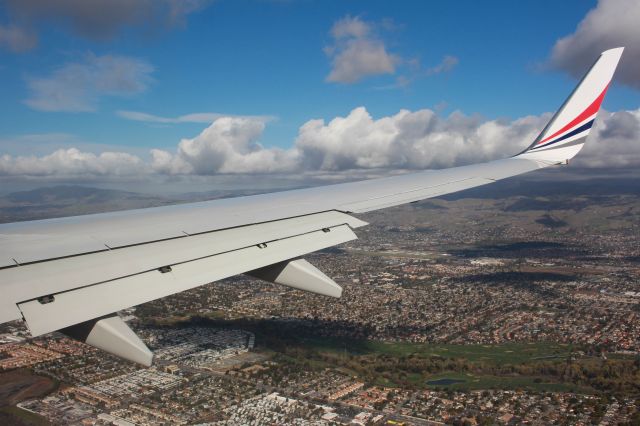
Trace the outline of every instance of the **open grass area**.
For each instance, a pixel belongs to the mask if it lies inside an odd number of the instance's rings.
[[[597,391],[589,384],[566,380],[558,372],[566,368],[567,362],[580,347],[555,343],[515,343],[496,345],[472,345],[422,344],[370,341],[353,341],[317,337],[297,340],[296,344],[319,355],[327,367],[332,364],[350,367],[361,380],[387,387],[406,387],[435,389],[468,390],[498,389],[507,390],[525,390],[541,392],[566,392],[593,393]],[[579,358],[580,367],[597,368],[603,361],[599,359]],[[554,376],[544,371],[555,371]]]
[[[540,360],[566,359],[571,352],[580,349],[570,345],[553,343],[515,343],[496,345],[462,345],[407,343],[371,341],[360,341],[320,338],[309,338],[301,340],[306,346],[321,352],[346,353],[353,355],[383,354],[396,357],[413,355],[423,357],[461,358],[473,362],[485,362],[499,364],[517,364]]]

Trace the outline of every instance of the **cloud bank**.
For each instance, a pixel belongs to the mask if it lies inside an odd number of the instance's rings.
[[[41,77],[28,77],[27,82],[30,96],[25,100],[25,104],[34,109],[44,111],[62,111],[73,112],[92,111],[96,110],[98,99],[102,96],[127,96],[145,91],[152,80],[150,76],[154,68],[146,61],[132,57],[112,55],[97,56],[93,54],[87,54],[82,61],[65,64],[47,76]]]
[[[73,177],[92,176],[112,177],[117,176],[130,176],[139,175],[146,172],[144,163],[140,158],[131,154],[122,152],[105,152],[97,154],[82,152],[75,148],[58,150],[48,155],[39,157],[33,156],[20,156],[14,157],[7,155],[0,156],[0,176],[21,176],[40,177],[63,176]]]
[[[575,32],[557,41],[552,49],[550,63],[553,67],[564,70],[574,77],[579,78],[601,52],[608,49],[622,46],[626,48],[616,75],[617,80],[631,87],[640,88],[640,30],[640,3],[636,0],[599,0],[597,6],[589,12],[579,24]]]
[[[98,154],[83,152],[75,148],[58,150],[51,154],[40,156],[0,156],[0,176],[23,177],[63,177],[80,179],[87,176],[108,179],[113,177],[186,176],[207,176],[223,174],[287,174],[291,175],[322,174],[341,180],[368,171],[417,170],[455,166],[507,157],[520,151],[532,141],[550,118],[550,114],[523,117],[515,120],[484,120],[477,116],[468,116],[458,112],[443,118],[428,108],[416,111],[401,110],[395,115],[374,119],[362,106],[343,117],[337,117],[329,121],[311,120],[302,125],[292,147],[287,149],[265,147],[258,143],[267,123],[263,120],[251,117],[219,117],[196,137],[181,140],[174,152],[157,149],[152,150],[148,161],[130,153],[109,151]],[[640,166],[640,109],[631,111],[601,112],[585,148],[572,164],[581,167],[600,167],[611,168]]]

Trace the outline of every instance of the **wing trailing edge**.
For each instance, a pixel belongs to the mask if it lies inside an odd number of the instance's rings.
[[[10,292],[13,298],[6,301],[8,305],[14,304],[25,321],[32,335],[37,336],[67,327],[87,320],[104,316],[120,310],[226,278],[294,259],[312,252],[331,247],[357,238],[352,229],[366,223],[342,213],[326,212],[310,217],[292,218],[269,224],[281,233],[268,236],[268,228],[256,225],[213,232],[204,239],[191,238],[192,250],[184,250],[190,242],[182,240],[168,240],[160,253],[153,244],[85,255],[61,260],[33,264],[6,270],[7,284],[39,293]],[[306,285],[320,293],[326,292],[319,282],[324,274],[312,270],[313,265],[295,265],[273,281],[281,280],[283,284],[299,288]],[[90,265],[102,265],[106,268],[114,268],[114,261],[108,255],[120,251],[120,261],[129,260],[129,266],[120,265],[119,276],[103,282],[104,274],[98,274]],[[37,290],[21,285],[26,281],[41,282],[46,271],[50,285]],[[168,260],[160,254],[182,252],[188,258]],[[125,269],[131,265],[147,265],[144,270],[132,273],[136,269]],[[314,277],[316,281],[303,283],[308,277]]]

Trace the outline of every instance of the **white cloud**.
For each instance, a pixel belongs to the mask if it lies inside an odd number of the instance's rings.
[[[640,167],[640,109],[630,111],[620,111],[613,113],[606,111],[601,111],[598,116],[595,125],[583,150],[575,159],[574,163],[579,166],[612,168],[623,167]]]
[[[355,83],[369,76],[395,73],[396,67],[400,61],[400,56],[389,53],[383,41],[374,35],[373,24],[364,21],[357,17],[353,18],[348,16],[335,23],[330,32],[334,40],[332,45],[325,47],[325,52],[331,60],[332,68],[326,80],[330,82],[347,83]]]
[[[146,61],[131,57],[110,55],[97,56],[92,54],[87,54],[81,62],[67,63],[46,77],[31,77],[27,80],[30,96],[24,102],[33,109],[47,111],[68,111],[72,112],[87,111],[92,111],[96,109],[98,100],[101,96],[127,96],[142,92],[146,89],[151,81],[152,66]]]
[[[249,118],[259,120],[266,122],[273,120],[274,116],[237,116],[226,114],[207,112],[185,114],[177,117],[164,117],[142,112],[122,110],[120,110],[115,113],[121,117],[130,120],[151,123],[169,124],[188,123],[211,123],[215,120],[222,117],[232,117]]]
[[[152,164],[153,169],[159,173],[176,174],[187,174],[210,175],[218,173],[267,173],[293,171],[297,169],[296,154],[295,150],[285,150],[274,148],[266,149],[259,144],[258,140],[265,128],[264,120],[247,117],[221,117],[216,120],[198,136],[192,139],[183,139],[179,144],[176,154],[172,154],[166,151],[158,150],[152,150],[153,159]]]
[[[344,170],[369,168],[412,169],[443,168],[485,161],[514,155],[529,145],[550,118],[550,114],[523,117],[512,121],[500,120],[482,120],[476,116],[469,116],[456,112],[447,117],[441,117],[431,110],[425,109],[412,112],[403,110],[395,115],[374,120],[362,106],[354,110],[347,116],[334,119],[327,123],[322,120],[311,120],[301,127],[295,146],[305,170]],[[584,149],[572,164],[581,167],[608,167],[612,168],[640,166],[640,110],[612,112],[602,111]]]
[[[364,168],[393,168],[416,169],[446,167],[491,159],[512,154],[527,140],[532,140],[537,132],[544,124],[542,118],[526,117],[509,123],[494,120],[483,122],[477,117],[470,117],[458,112],[444,118],[427,109],[415,111],[402,110],[393,116],[373,119],[364,107],[354,109],[348,116],[336,118],[327,123],[322,120],[311,120],[301,127],[295,146],[301,153],[306,168],[324,170],[342,170]]]
[[[617,80],[632,87],[640,88],[640,46],[638,42],[640,38],[640,2],[636,0],[599,0],[597,6],[589,12],[579,24],[575,32],[558,40],[555,44],[551,53],[550,62],[552,66],[566,71],[575,77],[580,77],[584,72],[595,60],[601,52],[608,49],[622,46],[626,48],[616,75]]]
[[[181,140],[174,152],[157,149],[151,150],[151,159],[147,161],[140,155],[112,150],[100,153],[84,152],[75,148],[60,149],[51,154],[38,156],[0,155],[0,176],[21,177],[74,177],[78,179],[97,176],[106,180],[116,177],[146,178],[159,175],[174,177],[195,176],[268,174],[275,176],[313,177],[322,180],[341,180],[351,177],[370,177],[376,174],[457,166],[511,156],[528,146],[550,118],[550,114],[523,117],[515,120],[484,120],[477,116],[468,116],[458,112],[443,118],[430,109],[414,111],[402,110],[394,115],[374,119],[362,106],[344,116],[329,120],[310,120],[301,127],[293,146],[288,149],[263,147],[259,142],[265,128],[265,121],[248,117],[220,117],[195,137]],[[585,148],[572,164],[579,167],[597,167],[612,168],[640,166],[640,110],[612,112],[602,111]]]
[[[440,63],[431,67],[423,68],[418,58],[408,59],[404,58],[398,54],[389,52],[384,40],[379,36],[380,30],[395,30],[399,27],[393,22],[388,20],[377,23],[364,21],[359,17],[346,16],[335,23],[329,32],[333,40],[332,44],[325,46],[324,51],[331,61],[331,70],[325,80],[329,82],[348,84],[356,83],[368,77],[382,75],[392,75],[402,72],[396,79],[395,83],[377,87],[377,89],[393,89],[405,87],[419,78],[450,72],[459,62],[457,57],[450,55],[445,55]]]
[[[346,16],[335,23],[330,32],[330,33],[336,40],[352,38],[364,38],[371,35],[372,29],[372,24],[363,21],[358,17],[353,18],[349,16]]]
[[[29,30],[13,25],[5,25],[7,26],[0,25],[0,47],[10,50],[17,53],[24,52],[33,49],[37,44],[37,35]]]

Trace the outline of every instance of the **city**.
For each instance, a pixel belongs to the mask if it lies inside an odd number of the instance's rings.
[[[433,200],[361,216],[371,225],[358,231],[359,240],[309,256],[310,261],[333,277],[345,290],[342,299],[331,299],[239,276],[162,299],[120,313],[155,353],[154,367],[145,369],[58,334],[31,339],[21,323],[4,327],[0,348],[3,406],[1,414],[17,424],[209,424],[232,425],[257,424],[417,424],[631,424],[639,420],[640,376],[640,251],[638,221],[640,205],[634,196],[575,198],[563,208],[550,211],[541,197],[514,196],[494,199],[473,195]],[[605,223],[592,218],[604,215],[610,219]]]

